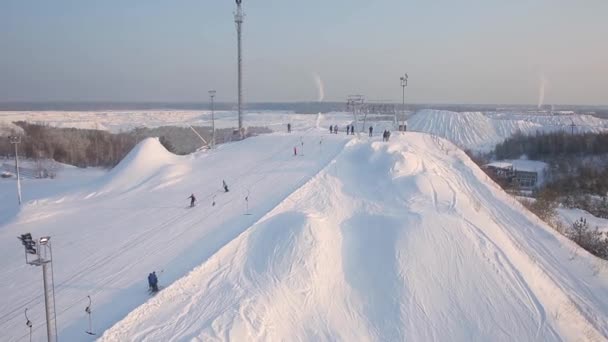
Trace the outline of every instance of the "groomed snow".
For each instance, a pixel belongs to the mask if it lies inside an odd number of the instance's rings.
[[[291,134],[281,133],[256,137],[240,142],[222,145],[216,150],[180,157],[169,154],[156,139],[143,140],[114,170],[69,192],[34,200],[34,179],[24,191],[25,203],[19,212],[6,214],[10,219],[0,227],[0,289],[4,294],[0,299],[0,329],[4,338],[15,341],[28,339],[22,315],[25,307],[34,326],[34,340],[43,339],[45,333],[40,269],[25,265],[23,249],[16,236],[30,231],[34,237],[52,235],[56,292],[58,328],[62,341],[91,340],[90,336],[83,334],[88,325],[84,309],[88,303],[86,295],[92,296],[94,329],[101,333],[148,299],[146,275],[156,269],[162,286],[167,286],[206,260],[307,181],[339,153],[347,141],[346,135],[326,135],[324,130],[308,129]],[[198,206],[192,209],[187,207],[191,192],[199,199]],[[231,191],[225,194],[220,187],[225,179]],[[14,195],[14,181],[6,180],[7,188]],[[297,157],[292,156],[294,145],[300,150]],[[249,199],[249,215],[245,215],[247,195]]]
[[[377,140],[351,140],[340,154],[316,176],[214,254],[209,259],[141,306],[104,333],[100,341],[248,341],[252,340],[343,341],[462,341],[605,340],[608,336],[608,274],[605,269],[596,274],[597,259],[582,251],[572,258],[573,244],[549,228],[493,183],[454,145],[426,134],[408,133],[404,136],[396,135],[388,145]]]

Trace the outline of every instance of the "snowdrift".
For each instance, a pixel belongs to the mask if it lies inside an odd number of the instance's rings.
[[[605,340],[608,336],[608,275],[605,268],[598,272],[599,261],[554,232],[506,194],[450,142],[425,134],[409,133],[403,136],[396,135],[391,143],[351,141],[340,155],[321,172],[192,272],[161,292],[103,334],[100,341],[214,341],[218,340],[249,341],[254,340],[341,341],[458,341]]]

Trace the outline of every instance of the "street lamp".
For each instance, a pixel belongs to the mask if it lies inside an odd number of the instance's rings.
[[[20,176],[18,158],[18,144],[21,143],[21,137],[19,136],[11,136],[10,135],[9,140],[10,143],[15,145],[15,167],[17,178],[17,184],[18,202],[20,206],[22,202]]]
[[[210,90],[208,91],[210,98],[211,110],[212,130],[212,138],[211,145],[213,149],[215,147],[216,139],[215,131],[214,118],[214,98],[216,94],[216,90]]]
[[[405,131],[405,88],[407,85],[408,78],[408,74],[406,72],[405,75],[401,77],[400,78],[402,90],[402,124],[399,130],[401,131],[401,130]]]

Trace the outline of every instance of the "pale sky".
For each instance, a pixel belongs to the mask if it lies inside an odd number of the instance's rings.
[[[320,98],[316,75],[322,80],[325,101],[344,101],[348,94],[364,94],[367,99],[401,101],[399,78],[406,71],[410,76],[405,100],[416,103],[476,103],[537,104],[541,85],[545,83],[545,104],[608,104],[608,0],[442,0],[420,1],[392,0],[242,0],[246,15],[244,25],[244,98],[246,102],[316,101]],[[206,102],[208,89],[217,89],[217,101],[236,101],[236,32],[233,18],[234,0],[52,0],[0,0],[0,101],[141,101]]]

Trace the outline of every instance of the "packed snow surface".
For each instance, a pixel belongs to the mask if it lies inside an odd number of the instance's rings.
[[[58,328],[61,341],[169,341],[248,340],[353,341],[448,340],[453,341],[606,340],[608,336],[608,273],[601,262],[550,229],[494,184],[457,146],[434,135],[412,132],[392,134],[389,144],[375,138],[345,136],[342,121],[327,115],[314,115],[291,134],[277,133],[251,138],[187,156],[175,156],[165,151],[157,139],[145,139],[113,170],[61,188],[57,193],[38,194],[35,179],[24,188],[25,202],[21,209],[0,207],[0,292],[0,330],[7,341],[28,341],[28,333],[23,312],[26,308],[33,325],[33,340],[45,339],[44,310],[39,269],[24,264],[22,247],[15,237],[29,231],[35,237],[52,235]],[[152,298],[147,292],[147,273],[156,270],[162,290]],[[86,297],[91,295],[94,336],[87,335]],[[14,180],[1,180],[0,185],[12,193],[5,198],[14,198]],[[194,192],[199,205],[189,209],[187,197]],[[341,134],[328,134],[327,127],[338,122]],[[231,191],[225,193],[220,186],[225,179]],[[382,132],[382,123],[375,123],[375,132]]]
[[[281,340],[319,341],[330,340],[359,341],[448,340],[452,341],[604,340],[608,335],[608,274],[593,275],[594,257],[584,253],[575,259],[569,258],[572,244],[532,216],[493,183],[455,146],[425,134],[409,133],[387,144],[377,140],[351,140],[337,157],[318,174],[194,270],[132,312],[103,335],[101,341],[146,341]]]

